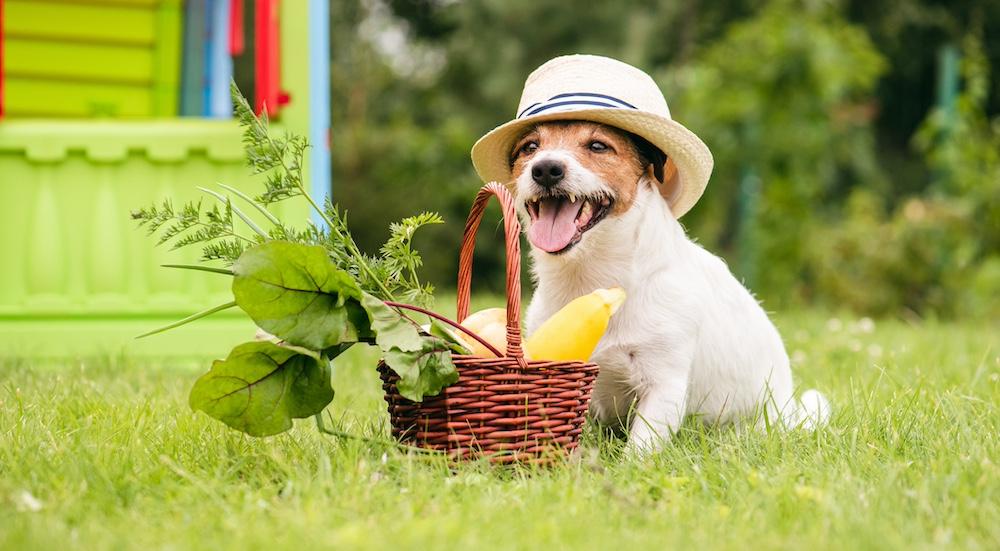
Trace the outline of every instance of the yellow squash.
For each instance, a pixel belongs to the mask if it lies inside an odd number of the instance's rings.
[[[607,289],[600,289],[571,301],[548,320],[524,343],[525,355],[531,359],[562,361],[587,361],[590,357],[607,328],[610,318],[626,299],[625,291],[619,287]],[[500,351],[506,354],[506,311],[500,308],[491,308],[476,312],[461,322],[463,326],[477,334]],[[495,356],[476,340],[463,335],[462,339],[476,356],[491,357]]]
[[[605,332],[611,316],[623,303],[626,297],[624,289],[617,287],[608,289],[599,289],[573,300],[550,318],[533,334],[527,340],[524,347],[526,355],[532,359],[562,361],[587,361],[593,353],[599,341]]]

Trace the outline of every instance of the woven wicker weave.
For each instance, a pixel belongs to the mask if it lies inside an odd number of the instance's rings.
[[[453,358],[460,375],[459,382],[445,388],[441,394],[416,403],[401,397],[396,388],[397,376],[382,362],[378,368],[382,379],[394,437],[407,444],[444,451],[457,458],[489,457],[496,462],[544,461],[561,452],[568,452],[578,445],[598,367],[593,363],[526,360],[521,346],[520,303],[520,228],[509,192],[500,184],[494,182],[484,186],[477,195],[466,224],[461,247],[458,280],[458,320],[464,320],[469,312],[472,260],[476,234],[490,195],[496,196],[501,203],[504,219],[506,246],[507,347],[505,356],[489,358],[456,354]]]

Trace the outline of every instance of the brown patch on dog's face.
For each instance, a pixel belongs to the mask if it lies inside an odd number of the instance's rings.
[[[612,214],[619,214],[628,210],[634,201],[640,176],[652,169],[640,155],[634,143],[625,132],[602,124],[580,121],[564,122],[540,123],[517,141],[513,149],[511,164],[515,181],[531,163],[532,159],[545,150],[562,150],[571,154],[583,167],[596,175],[613,190],[615,198]]]
[[[632,207],[641,185],[646,185],[644,175],[658,184],[663,178],[665,155],[640,137],[606,125],[583,121],[558,121],[538,124],[523,135],[514,145],[509,160],[514,179],[511,183],[512,190],[524,207],[529,219],[528,236],[533,245],[547,252],[558,254],[570,249],[606,217],[620,215]]]

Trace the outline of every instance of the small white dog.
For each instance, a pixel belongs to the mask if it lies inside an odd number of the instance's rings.
[[[557,122],[537,125],[515,145],[515,192],[530,243],[537,288],[527,313],[526,328],[529,334],[570,301],[597,288],[620,286],[626,289],[628,300],[614,316],[592,359],[601,368],[592,400],[592,412],[604,423],[624,423],[634,402],[636,414],[630,429],[630,447],[653,450],[676,430],[686,415],[695,415],[708,424],[745,420],[799,425],[824,420],[828,406],[815,390],[802,397],[806,407],[794,400],[789,360],[779,334],[757,301],[731,274],[724,262],[690,240],[662,197],[654,163],[642,151],[648,143],[607,126],[588,122]]]
[[[677,219],[698,200],[711,172],[712,160],[706,146],[691,132],[671,120],[662,94],[648,75],[619,61],[593,56],[568,56],[548,62],[528,77],[517,119],[490,132],[473,147],[473,161],[483,179],[506,181],[515,196],[531,248],[536,289],[525,319],[528,334],[571,300],[599,288],[623,286],[627,300],[613,318],[592,359],[600,366],[590,411],[602,423],[629,425],[629,448],[633,451],[653,451],[667,441],[689,414],[711,424],[727,422],[811,427],[828,419],[829,407],[822,395],[812,390],[795,400],[789,360],[777,330],[749,291],[731,274],[724,262],[690,240]]]

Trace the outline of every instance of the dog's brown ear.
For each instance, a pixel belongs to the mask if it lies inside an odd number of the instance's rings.
[[[678,194],[681,184],[678,171],[675,164],[672,159],[667,159],[662,168],[661,177],[662,175],[661,184],[658,188],[660,195],[671,205]]]

